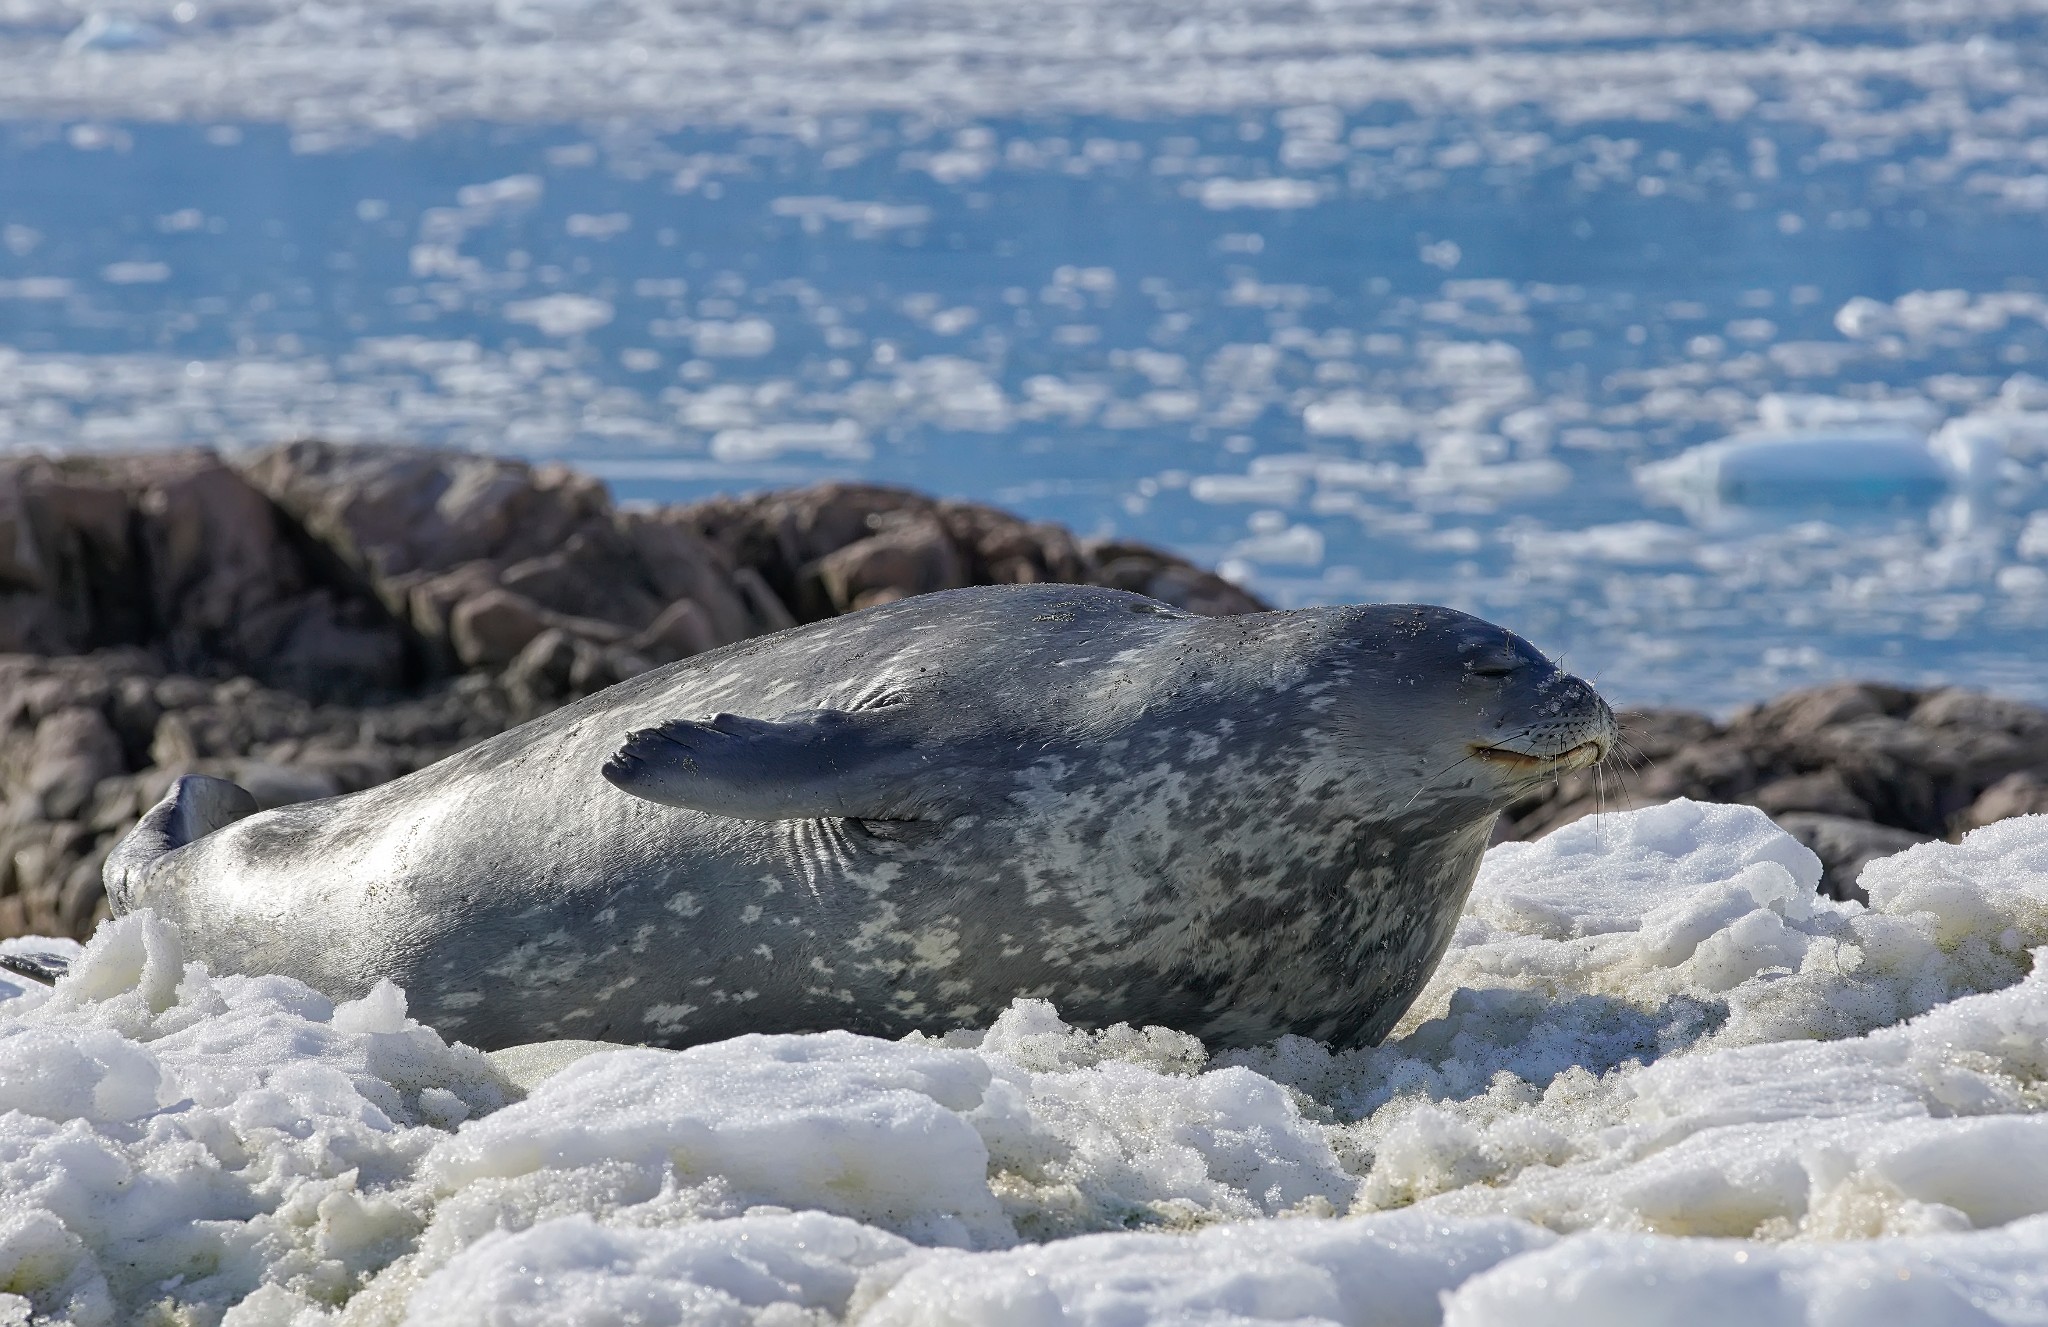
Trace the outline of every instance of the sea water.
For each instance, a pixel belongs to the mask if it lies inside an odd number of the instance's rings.
[[[637,501],[850,477],[912,485],[1179,550],[1284,605],[1374,599],[1445,601],[1511,625],[1622,700],[1726,708],[1791,685],[1842,675],[1957,681],[2048,699],[2048,520],[2038,510],[2048,456],[2047,31],[2039,4],[1536,4],[834,5],[133,3],[103,8],[21,0],[0,11],[0,449],[244,448],[296,436],[429,442],[573,462]]]

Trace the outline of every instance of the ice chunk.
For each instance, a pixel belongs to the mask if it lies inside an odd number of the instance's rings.
[[[2040,1320],[2039,1268],[2048,1257],[2048,1221],[2035,1220],[1989,1235],[1928,1237],[1875,1243],[1763,1247],[1736,1241],[1707,1242],[1625,1235],[1590,1235],[1569,1239],[1485,1272],[1445,1298],[1444,1327],[1600,1327],[1654,1323],[1667,1327],[1718,1327],[1734,1321],[1759,1327],[1846,1327],[1881,1322],[1980,1327],[2002,1322]]]
[[[1492,924],[1519,933],[1564,938],[1643,929],[1661,909],[1697,897],[1700,891],[1739,879],[1763,879],[1756,869],[1770,863],[1782,869],[1784,884],[1773,892],[1787,898],[1814,893],[1822,870],[1817,858],[1756,808],[1678,800],[1633,812],[1581,819],[1535,841],[1498,844],[1486,857],[1460,932],[1468,943],[1478,941]]]
[[[1213,210],[1251,209],[1290,210],[1312,206],[1320,199],[1322,190],[1314,181],[1286,178],[1275,178],[1244,180],[1225,178],[1212,178],[1192,187],[1203,207]]]
[[[694,353],[709,358],[753,358],[765,355],[775,348],[776,332],[773,324],[762,318],[745,318],[732,321],[705,321],[695,324],[690,332]]]
[[[1579,530],[1526,530],[1511,535],[1519,561],[1548,567],[1565,568],[1588,562],[1641,566],[1668,566],[1690,564],[1700,542],[1698,534],[1687,527],[1654,521],[1645,520],[1599,525]]]
[[[587,296],[561,293],[524,301],[517,301],[505,307],[505,317],[510,321],[534,326],[545,336],[564,338],[582,335],[612,322],[615,310],[609,301]]]
[[[641,1174],[650,1194],[671,1176],[684,1185],[713,1185],[707,1208],[735,1212],[765,1203],[850,1216],[931,1243],[981,1245],[1008,1243],[1014,1234],[988,1186],[989,1151],[975,1125],[1020,1111],[1014,1088],[994,1078],[986,1062],[970,1052],[892,1044],[836,1031],[810,1036],[750,1036],[679,1052],[626,1050],[584,1058],[544,1082],[527,1100],[465,1127],[429,1158],[422,1174],[443,1195],[474,1185],[531,1177],[532,1185],[587,1167]]]
[[[721,429],[713,438],[710,450],[716,460],[733,464],[772,461],[791,454],[809,454],[839,460],[863,460],[872,455],[872,447],[860,426],[853,420],[840,419],[825,423],[787,423],[756,427],[734,427]]]
[[[1961,477],[1930,445],[1924,434],[1883,427],[1850,428],[1741,435],[1693,448],[1669,460],[1642,465],[1636,472],[1637,483],[1649,493],[1691,511],[1712,512],[1724,504],[1759,507],[1820,505],[1861,506],[1934,502]]]
[[[874,1327],[998,1322],[1023,1327],[1116,1327],[1136,1323],[1369,1323],[1391,1327],[1431,1327],[1440,1320],[1439,1295],[1476,1273],[1549,1242],[1551,1235],[1529,1226],[1505,1221],[1437,1221],[1401,1214],[1348,1221],[1290,1221],[1208,1229],[1191,1235],[1123,1234],[1090,1236],[1001,1254],[931,1256],[871,1273],[860,1297],[867,1304],[859,1320]]]
[[[804,1313],[842,1318],[863,1271],[914,1252],[914,1245],[882,1231],[821,1212],[805,1212],[704,1222],[675,1229],[622,1229],[603,1227],[584,1216],[559,1217],[515,1234],[497,1232],[480,1240],[423,1282],[409,1300],[405,1322],[423,1327],[555,1327],[562,1324],[633,1323],[651,1327],[754,1322],[762,1310],[779,1309],[787,1323],[818,1322]]]

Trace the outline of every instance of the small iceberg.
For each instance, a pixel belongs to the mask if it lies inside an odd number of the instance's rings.
[[[1689,449],[1674,458],[1638,467],[1635,477],[1642,490],[1697,514],[1727,507],[1859,507],[1930,506],[1968,479],[1971,466],[1959,463],[1948,448],[1936,448],[1925,433],[1891,426],[1853,426],[1836,428],[1763,432],[1739,435]]]

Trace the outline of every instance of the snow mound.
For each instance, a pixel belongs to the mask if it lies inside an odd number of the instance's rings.
[[[104,926],[56,990],[0,985],[0,1321],[323,1323],[1360,1323],[1720,1322],[2048,1322],[2048,969],[2048,816],[2013,820],[1871,865],[1868,907],[1818,899],[1814,858],[1754,809],[1678,802],[1590,821],[1490,852],[1445,962],[1386,1045],[1343,1053],[1295,1038],[1211,1059],[1195,1039],[1161,1028],[1070,1028],[1046,1002],[1020,1000],[989,1028],[891,1043],[839,1033],[747,1037],[681,1052],[547,1047],[497,1062],[411,1021],[394,986],[338,1006],[287,978],[216,977],[186,958],[176,929],[144,913]]]

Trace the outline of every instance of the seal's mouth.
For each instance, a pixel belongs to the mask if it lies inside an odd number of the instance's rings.
[[[1549,754],[1521,751],[1502,746],[1475,744],[1470,748],[1471,754],[1481,760],[1520,775],[1544,775],[1565,773],[1595,765],[1606,756],[1606,743],[1598,739],[1591,739],[1559,752]]]

